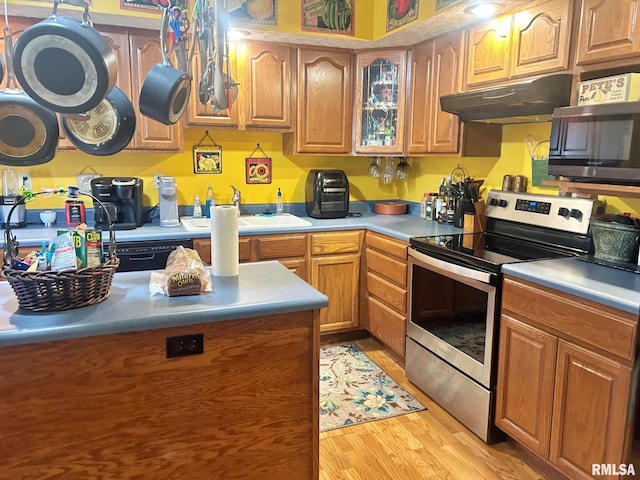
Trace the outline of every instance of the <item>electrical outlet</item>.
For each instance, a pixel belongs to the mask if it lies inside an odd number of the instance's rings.
[[[163,175],[162,173],[154,173],[153,176],[153,187],[154,189],[158,189],[160,184],[160,177],[164,176]]]
[[[31,175],[27,173],[19,173],[18,176],[19,184],[19,188],[22,189],[22,188],[27,191],[33,191],[33,189]]]
[[[172,358],[193,355],[204,354],[204,341],[203,334],[191,334],[193,335],[188,335],[169,337],[166,338],[166,358]]]

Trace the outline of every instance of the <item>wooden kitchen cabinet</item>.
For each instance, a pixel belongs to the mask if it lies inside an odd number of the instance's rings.
[[[442,111],[440,107],[440,96],[461,92],[463,80],[465,35],[462,30],[443,35],[417,45],[410,49],[410,81],[406,122],[406,152],[410,155],[434,155],[451,154],[463,156],[500,156],[502,133],[501,125],[472,122],[461,123],[457,115]]]
[[[428,40],[410,48],[408,54],[408,69],[411,74],[409,78],[407,107],[406,126],[405,130],[406,134],[405,147],[407,154],[425,154],[430,150],[431,125],[437,121],[433,116],[434,110],[439,110],[439,97],[437,98],[433,84],[434,78],[434,40]],[[456,133],[458,123],[456,121]],[[453,121],[457,120],[456,116]]]
[[[631,387],[631,376],[636,349],[638,316],[505,275],[502,299],[496,411],[496,425],[522,445],[538,455],[571,479],[591,479],[591,464],[628,464],[631,448],[631,412],[637,401]]]
[[[271,260],[278,260],[304,280],[308,280],[306,253],[307,255],[307,234],[296,234],[245,236],[239,237],[239,259],[240,263]],[[204,263],[211,264],[211,238],[195,238],[194,243],[194,248],[199,254]]]
[[[377,338],[390,349],[400,358],[404,358],[407,314],[407,261],[408,243],[383,235],[374,232],[368,231],[366,235],[366,248],[365,252],[366,272],[366,306],[368,313],[366,321],[369,332]]]
[[[194,55],[192,66],[194,74],[194,79],[187,114],[187,126],[227,129],[267,129],[271,131],[291,131],[292,105],[291,94],[292,72],[291,46],[257,42],[230,43],[230,65],[232,78],[237,82],[238,94],[230,109],[214,110],[210,104],[204,105],[199,101],[199,90],[201,63],[200,55]]]
[[[541,0],[527,5],[520,11],[511,15],[500,17],[487,23],[469,28],[466,89],[490,83],[504,82],[512,79],[568,70],[570,66],[570,49],[573,2],[565,0]]]
[[[405,91],[406,77],[406,50],[365,51],[356,55],[356,78],[354,112],[354,142],[353,149],[354,153],[387,155],[394,154],[402,154],[404,150],[404,131],[406,95]]]
[[[157,32],[123,29],[111,26],[95,26],[105,38],[115,53],[118,75],[116,85],[128,96],[136,113],[136,127],[134,135],[130,143],[124,150],[156,150],[177,151],[182,149],[182,127],[180,122],[173,126],[164,125],[140,114],[138,107],[138,100],[140,89],[148,71],[157,63],[161,61],[160,45]],[[14,42],[25,29],[37,22],[35,20],[19,17],[15,17],[10,19]],[[75,150],[75,146],[66,139],[59,119],[61,139],[58,146],[59,150]],[[4,43],[0,49],[4,55]],[[2,85],[6,87],[6,78]]]
[[[295,480],[318,478],[318,332],[311,310],[175,327],[41,342],[0,348],[0,357],[5,370],[0,378],[2,425],[0,429],[0,447],[4,454],[1,476],[6,479],[41,479],[45,478],[88,479],[92,478],[131,479],[189,478],[193,480],[270,478]],[[203,350],[200,354],[167,358],[167,338],[201,334]]]
[[[303,47],[297,49],[297,82],[296,115],[294,132],[283,134],[283,149],[286,154],[348,155],[351,151],[352,137],[353,98],[352,75],[352,52],[344,50]]]
[[[255,42],[246,42],[242,59],[243,76],[240,87],[245,94],[242,99],[244,103],[242,124],[247,128],[262,128],[290,130],[292,125],[292,83],[293,78],[292,65],[292,47],[283,45]]]
[[[576,56],[576,65],[583,65],[634,58],[640,57],[640,31],[638,27],[638,0],[581,0],[580,5],[580,19],[576,34],[577,41]]]
[[[139,150],[168,150],[172,151],[181,150],[183,145],[183,129],[182,120],[173,125],[165,125],[140,114],[138,103],[139,95],[147,73],[158,63],[163,61],[158,33],[149,31],[129,31],[129,40],[130,70],[117,73],[121,82],[128,77],[131,83],[130,87],[132,94],[131,100],[136,112],[136,129],[131,143],[128,148]]]
[[[309,234],[310,240],[310,284],[329,298],[329,306],[313,313],[317,316],[321,333],[331,333],[358,329],[359,323],[360,262],[364,231],[347,231],[315,233]]]
[[[194,54],[191,65],[193,77],[188,106],[185,113],[186,121],[186,126],[202,127],[235,128],[239,125],[239,105],[240,99],[238,98],[232,103],[230,108],[218,110],[214,110],[210,103],[203,104],[200,100],[201,59],[199,54]],[[233,80],[238,81],[237,72],[237,63],[235,60],[235,44],[230,42],[230,56],[234,61],[230,60],[231,76]]]

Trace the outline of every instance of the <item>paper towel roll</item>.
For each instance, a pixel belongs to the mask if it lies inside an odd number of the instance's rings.
[[[211,256],[212,272],[214,276],[228,277],[237,276],[239,272],[238,225],[238,207],[231,205],[217,205],[211,209]]]

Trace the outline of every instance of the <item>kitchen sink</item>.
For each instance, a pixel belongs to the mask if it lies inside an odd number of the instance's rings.
[[[307,227],[312,225],[311,222],[291,214],[285,213],[279,215],[262,215],[262,214],[247,216],[239,216],[239,230],[254,228],[258,229],[267,228],[292,227]]]
[[[285,213],[280,215],[262,215],[264,214],[241,216],[238,219],[238,227],[239,231],[260,230],[275,228],[307,227],[313,225],[309,221],[291,214]],[[209,231],[211,227],[210,218],[200,217],[182,217],[181,222],[184,228],[189,231]]]

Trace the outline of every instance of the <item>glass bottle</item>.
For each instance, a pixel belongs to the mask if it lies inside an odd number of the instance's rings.
[[[193,211],[193,217],[202,217],[202,208],[200,198],[198,194],[196,194],[194,198]]]
[[[205,205],[205,211],[204,213],[205,217],[210,218],[211,212],[211,207],[216,205],[215,204],[215,200],[213,194],[213,188],[210,184],[207,189],[207,193]]]

